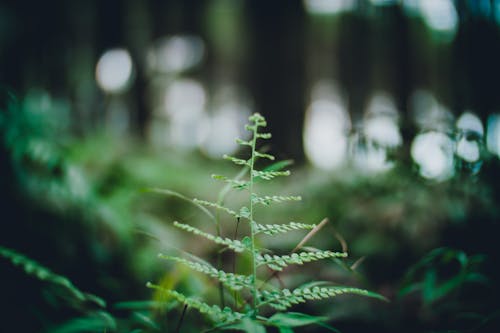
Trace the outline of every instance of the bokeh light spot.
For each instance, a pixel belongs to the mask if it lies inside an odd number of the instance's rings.
[[[454,141],[448,136],[446,134],[434,131],[418,134],[414,140],[411,147],[411,154],[413,159],[418,166],[421,176],[425,178],[440,181],[446,180],[453,176],[454,172]]]
[[[133,73],[133,63],[129,52],[124,49],[113,49],[105,52],[98,61],[96,68],[96,79],[100,88],[106,92],[111,93],[118,93],[126,91],[129,87],[132,81]]]
[[[147,58],[147,62],[150,69],[162,73],[173,73],[185,71],[199,64],[203,59],[205,47],[202,39],[196,36],[186,35],[176,35],[178,36],[165,37],[157,40],[149,50]]]

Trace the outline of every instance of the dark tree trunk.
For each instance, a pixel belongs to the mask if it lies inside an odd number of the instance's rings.
[[[255,100],[256,111],[262,113],[268,120],[269,130],[273,133],[272,150],[286,158],[292,158],[299,161],[303,160],[302,132],[305,104],[305,54],[304,25],[305,13],[300,0],[278,0],[252,0],[247,2],[250,27],[250,57],[249,75],[251,92]]]

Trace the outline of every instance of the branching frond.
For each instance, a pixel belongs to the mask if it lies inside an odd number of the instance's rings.
[[[368,291],[364,289],[340,286],[331,286],[321,287],[317,286],[312,288],[304,287],[300,287],[291,291],[287,289],[276,291],[270,291],[264,290],[260,292],[261,303],[259,303],[259,307],[266,305],[268,305],[280,311],[286,310],[292,306],[300,303],[304,303],[309,300],[319,300],[333,297],[344,294],[352,294],[375,298],[383,300],[387,299],[379,294]]]
[[[193,199],[193,202],[197,204],[209,207],[212,207],[225,212],[234,217],[238,218],[239,216],[236,212],[232,210],[217,203],[212,202],[204,200],[196,199],[197,198]]]
[[[238,240],[234,240],[227,238],[223,238],[203,231],[199,229],[186,224],[178,223],[180,222],[175,221],[174,224],[177,228],[184,230],[203,237],[216,243],[217,244],[224,245],[228,247],[236,252],[242,252],[246,250],[246,246],[242,242]]]
[[[260,178],[264,180],[270,180],[278,176],[288,176],[291,174],[290,171],[262,171],[254,170],[252,173],[252,177],[256,178]]]
[[[260,204],[268,206],[272,203],[279,203],[289,201],[300,201],[302,197],[298,196],[276,196],[278,195],[272,196],[266,196],[260,197],[252,193],[252,203],[256,204]]]
[[[291,264],[298,264],[300,265],[307,262],[315,261],[330,258],[343,258],[347,257],[347,253],[343,252],[336,252],[325,250],[326,251],[307,252],[293,253],[289,255],[281,255],[283,256],[265,254],[260,256],[260,254],[256,255],[256,259],[258,266],[266,265],[270,268],[277,271],[281,271],[285,267]]]
[[[196,309],[201,313],[207,314],[210,317],[216,322],[223,323],[228,323],[236,321],[242,319],[245,315],[241,313],[233,311],[228,306],[223,309],[216,305],[210,305],[204,302],[192,297],[188,297],[176,291],[164,288],[149,282],[145,285],[149,288],[155,289],[160,291],[169,296],[173,297],[178,301],[192,308]]]
[[[237,180],[231,179],[225,176],[221,175],[212,175],[212,178],[218,180],[220,180],[226,182],[230,184],[232,188],[240,190],[241,189],[248,189],[249,187],[249,182],[247,181],[241,180]]]
[[[244,287],[250,287],[253,280],[251,276],[240,275],[240,274],[227,273],[221,270],[218,270],[209,264],[196,262],[192,261],[182,258],[174,256],[170,256],[162,254],[159,254],[158,257],[164,259],[177,262],[182,264],[194,270],[205,274],[216,279],[232,290],[240,290]]]
[[[237,274],[236,255],[233,259],[232,273],[222,270],[222,259],[219,255],[217,266],[190,255],[180,257],[160,254],[160,258],[173,261],[219,281],[220,306],[210,305],[195,297],[188,297],[179,292],[148,283],[148,287],[159,290],[180,302],[210,316],[218,324],[211,331],[229,329],[250,332],[265,332],[264,325],[277,327],[280,332],[291,332],[292,328],[320,322],[321,318],[292,313],[278,314],[268,318],[259,315],[259,308],[270,307],[279,311],[286,310],[292,306],[311,300],[325,299],[348,293],[383,299],[381,295],[357,288],[333,286],[328,282],[314,281],[292,290],[279,288],[267,282],[289,265],[298,265],[323,259],[347,257],[347,250],[343,248],[342,252],[312,249],[307,250],[304,246],[329,220],[325,219],[317,225],[294,222],[279,224],[259,224],[254,220],[257,206],[261,205],[266,206],[276,203],[301,200],[301,196],[273,195],[258,195],[254,188],[259,181],[270,181],[277,177],[288,176],[292,173],[284,169],[292,162],[288,161],[277,162],[258,171],[256,167],[261,158],[274,161],[275,157],[264,150],[257,151],[261,139],[270,139],[272,135],[261,128],[268,126],[265,118],[256,112],[249,117],[249,124],[244,128],[253,133],[248,140],[236,139],[237,144],[247,147],[249,154],[240,158],[224,154],[223,158],[241,166],[241,170],[235,178],[212,174],[212,178],[226,183],[218,199],[217,203],[193,198],[192,203],[206,211],[216,221],[217,235],[206,232],[190,225],[174,222],[175,227],[203,237],[213,242],[227,247],[237,252],[247,252],[251,267],[249,275]],[[307,234],[288,255],[271,255],[267,250],[257,247],[260,234],[274,235],[295,230],[308,230]],[[238,220],[233,239],[220,237],[219,213],[221,210]],[[224,199],[229,191],[234,190],[247,190],[248,204],[232,210],[224,205]],[[274,275],[263,281],[258,278],[258,267],[264,266],[274,270]],[[224,286],[233,291],[234,309],[224,307],[225,301]],[[249,229],[241,240],[237,240],[238,226],[241,221],[248,223]],[[211,215],[211,209],[206,208],[216,209],[216,214]]]
[[[299,230],[308,230],[313,229],[317,226],[314,224],[309,224],[294,222],[290,222],[286,224],[256,224],[256,230],[259,234],[261,232],[268,235],[273,235],[279,233],[285,233],[290,231]]]

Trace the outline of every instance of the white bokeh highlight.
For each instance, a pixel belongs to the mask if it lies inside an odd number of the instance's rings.
[[[124,49],[113,49],[105,52],[100,58],[96,66],[96,80],[99,87],[104,91],[110,93],[120,93],[126,91],[130,86],[133,76],[133,63],[129,52]]]
[[[411,155],[414,161],[419,166],[420,175],[425,178],[434,180],[441,181],[451,178],[454,174],[454,141],[444,133],[433,131],[422,133],[417,135],[414,140],[411,147]]]
[[[317,82],[313,87],[311,94],[311,103],[306,112],[303,133],[303,142],[305,154],[311,164],[318,168],[325,170],[332,170],[341,166],[346,162],[348,147],[348,133],[351,127],[351,122],[344,103],[339,91],[335,83],[326,80]]]

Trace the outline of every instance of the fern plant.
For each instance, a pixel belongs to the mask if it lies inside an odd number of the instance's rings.
[[[174,226],[198,237],[204,238],[239,254],[248,256],[251,265],[250,272],[246,274],[225,271],[191,255],[189,259],[171,255],[159,254],[160,258],[173,261],[217,280],[221,285],[234,293],[235,301],[233,307],[211,305],[200,299],[148,282],[147,286],[157,290],[198,311],[209,316],[214,321],[216,329],[237,329],[249,332],[265,332],[265,326],[279,327],[280,332],[293,332],[292,328],[315,323],[334,331],[336,330],[322,322],[324,318],[293,312],[285,312],[295,305],[309,301],[325,299],[348,293],[384,299],[381,295],[359,288],[339,286],[324,282],[314,282],[291,289],[273,286],[263,275],[271,270],[276,273],[291,265],[301,265],[305,263],[332,258],[346,258],[348,253],[314,249],[282,255],[271,254],[269,250],[259,247],[258,238],[262,235],[269,235],[273,236],[297,230],[314,230],[317,225],[294,222],[282,224],[267,224],[256,222],[255,213],[259,206],[267,206],[277,203],[302,200],[300,196],[260,195],[256,190],[256,181],[270,181],[276,178],[289,176],[291,171],[269,168],[260,170],[257,166],[259,160],[275,161],[275,157],[258,149],[259,141],[270,139],[272,134],[260,131],[268,124],[262,115],[256,113],[249,117],[250,122],[244,128],[251,132],[251,138],[247,140],[237,139],[238,144],[247,148],[250,156],[246,159],[226,155],[222,157],[244,168],[235,179],[220,175],[213,175],[212,178],[225,182],[235,191],[245,191],[248,197],[248,204],[236,210],[225,206],[221,201],[213,202],[193,198],[192,203],[199,207],[214,209],[248,224],[249,234],[241,239],[221,237],[219,224],[215,235],[190,225],[174,221]],[[244,300],[244,306],[239,306],[238,300]],[[161,192],[173,194],[169,190]],[[274,315],[266,316],[270,311]]]

